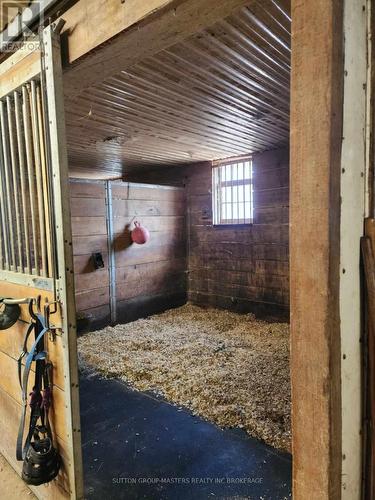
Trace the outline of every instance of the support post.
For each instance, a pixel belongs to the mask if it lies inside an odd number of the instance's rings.
[[[66,419],[68,431],[67,437],[71,455],[68,472],[70,487],[70,500],[79,500],[83,498],[83,480],[79,398],[79,386],[76,333],[76,318],[71,223],[68,168],[66,143],[64,105],[61,62],[60,41],[60,33],[55,29],[55,25],[50,25],[43,31],[43,44],[45,80],[47,96],[50,148],[50,159],[52,167],[53,198],[55,213],[58,277],[58,287],[57,292],[58,298],[63,307],[63,322],[62,335],[64,359],[63,358],[66,389]]]
[[[293,475],[293,497],[297,500],[316,498],[320,500],[341,499],[341,371],[339,294],[340,280],[340,185],[343,91],[343,2],[339,0],[292,0],[292,19],[291,146],[290,204],[291,214],[290,239],[291,287],[291,367],[292,389]]]

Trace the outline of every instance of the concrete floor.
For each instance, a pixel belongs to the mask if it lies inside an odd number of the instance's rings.
[[[291,498],[291,457],[249,437],[244,431],[222,429],[193,415],[184,409],[178,408],[153,395],[134,391],[119,381],[83,376],[81,380],[81,419],[85,483],[85,495],[87,499],[126,500],[199,500],[215,498],[280,500]]]

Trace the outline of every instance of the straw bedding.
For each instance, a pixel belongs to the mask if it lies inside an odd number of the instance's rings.
[[[243,428],[251,435],[279,449],[290,451],[291,441],[290,418],[289,327],[287,323],[270,323],[258,320],[252,315],[240,315],[227,311],[202,308],[188,304],[183,307],[131,323],[106,328],[79,338],[79,351],[82,367],[92,369],[108,377],[122,379],[140,391],[155,391],[174,404],[189,408],[193,413],[217,424],[222,427]]]

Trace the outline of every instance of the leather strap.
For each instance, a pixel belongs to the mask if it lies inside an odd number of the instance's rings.
[[[48,330],[43,316],[38,314],[37,321],[30,326],[27,332],[22,352],[18,361],[18,370],[22,394],[22,404],[23,406],[17,439],[16,452],[17,460],[22,461],[25,457],[36,429],[38,420],[42,417],[43,410],[41,410],[41,406],[42,398],[41,393],[45,368],[45,362],[47,355],[43,349],[44,345],[44,337]],[[30,401],[31,411],[29,430],[24,445],[23,442],[28,401],[28,394],[27,394],[29,378],[33,362],[37,363],[35,378],[35,383]],[[35,341],[29,353],[27,351],[27,341],[32,331],[35,331]],[[25,367],[21,377],[22,367],[22,361],[26,356]],[[46,427],[48,432],[49,423]],[[48,413],[46,415],[48,419]]]

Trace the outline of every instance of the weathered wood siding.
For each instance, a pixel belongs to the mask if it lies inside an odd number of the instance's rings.
[[[194,303],[226,308],[241,312],[252,311],[259,315],[289,318],[289,149],[287,147],[253,155],[254,189],[254,224],[245,226],[213,226],[211,161],[181,168],[155,169],[131,174],[129,179],[145,182],[156,182],[172,185],[184,185],[186,190],[188,213],[188,299]]]
[[[254,186],[254,224],[242,226],[214,226],[212,221],[211,164],[201,164],[191,168],[187,180],[187,186],[189,229],[189,278],[188,297],[194,303],[224,307],[242,312],[251,311],[260,315],[288,317],[289,311],[289,154],[286,148],[259,154],[253,156]]]
[[[76,302],[78,322],[80,329],[94,328],[110,321],[109,295],[109,268],[106,215],[105,182],[71,181],[71,208],[74,263]],[[94,252],[102,253],[105,265],[104,269],[95,269],[92,258]]]
[[[186,241],[186,203],[184,190],[170,187],[118,182],[111,182],[115,262],[115,292],[118,323],[129,321],[184,303],[186,299],[187,246]],[[110,261],[108,253],[108,229],[106,215],[106,185],[104,181],[71,181],[71,201],[77,313],[81,330],[95,329],[110,322]],[[131,243],[130,230],[135,220],[140,221],[151,232],[151,240],[145,245],[136,245]],[[96,252],[102,253],[105,265],[104,269],[95,270],[91,255]]]
[[[118,182],[112,184],[114,239],[116,276],[117,321],[122,322],[131,321],[149,314],[153,314],[186,302],[186,271],[187,267],[186,220],[186,202],[184,190],[172,187]],[[150,231],[150,241],[144,245],[136,245],[131,242],[130,231],[136,219]]]

